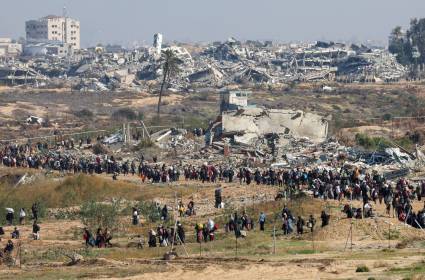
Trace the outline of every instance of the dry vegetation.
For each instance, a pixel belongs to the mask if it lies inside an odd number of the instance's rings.
[[[160,125],[195,127],[206,127],[209,120],[214,119],[218,112],[219,94],[208,92],[191,93],[187,95],[179,94],[171,94],[164,97],[163,116],[160,121],[154,117],[157,96],[144,93],[83,93],[79,92],[65,93],[47,92],[5,92],[1,94],[0,103],[0,132],[3,138],[11,138],[38,135],[49,135],[53,129],[58,129],[62,132],[83,131],[98,129],[114,130],[127,120],[138,122],[143,119],[147,124]],[[423,123],[389,122],[392,117],[419,116],[424,115],[424,104],[425,87],[421,83],[413,84],[371,84],[367,85],[357,84],[328,84],[335,88],[334,92],[322,93],[322,84],[304,84],[276,89],[255,89],[250,102],[258,105],[276,108],[289,108],[315,112],[325,116],[331,116],[331,134],[337,133],[342,128],[375,126],[387,128],[391,125],[391,133],[403,138],[407,132],[417,128],[421,134],[423,130]],[[53,126],[49,128],[33,129],[27,127],[25,131],[20,130],[22,122],[29,114],[49,119]],[[388,137],[390,133],[386,131],[382,132]]]
[[[0,169],[0,175],[11,174],[0,179],[0,223],[4,222],[4,207],[25,208],[29,209],[34,201],[38,201],[42,209],[42,241],[32,241],[29,237],[31,226],[29,222],[20,228],[23,233],[21,267],[0,267],[0,279],[91,279],[95,278],[154,279],[174,278],[181,279],[237,279],[421,279],[425,273],[423,263],[425,259],[425,232],[404,226],[395,219],[385,216],[383,205],[376,205],[378,218],[351,222],[341,214],[342,204],[332,201],[326,202],[305,197],[290,201],[272,201],[277,189],[265,186],[243,186],[232,184],[223,186],[223,197],[228,207],[224,210],[213,208],[215,185],[192,182],[158,185],[143,184],[139,178],[120,176],[118,182],[104,176],[44,174],[32,171],[37,179],[30,184],[14,187],[17,177],[29,171]],[[124,119],[144,120],[149,124],[203,126],[218,113],[218,94],[196,93],[187,96],[176,94],[166,97],[161,122],[153,117],[157,98],[144,94],[122,93],[99,94],[36,92],[32,93],[2,93],[0,100],[0,134],[2,138],[52,133],[52,127],[21,130],[20,120],[30,114],[47,117],[62,131],[71,131],[106,128],[110,130],[120,125]],[[388,120],[393,116],[423,115],[424,85],[335,85],[336,92],[326,94],[320,91],[321,85],[310,84],[271,90],[259,89],[253,93],[253,103],[270,107],[300,109],[333,116],[332,129],[348,142],[355,143],[357,133],[377,137],[387,137],[394,132],[388,128]],[[142,226],[130,226],[130,208],[140,203],[156,201],[171,206],[175,205],[175,196],[186,203],[193,198],[199,210],[197,216],[183,219],[187,237],[187,247],[177,246],[178,259],[170,262],[160,260],[169,248],[137,249],[135,245],[141,235],[146,238],[149,229],[158,225],[144,218]],[[86,249],[82,241],[80,207],[89,201],[111,204],[119,200],[120,206],[112,249]],[[244,210],[256,220],[260,211],[266,211],[268,219],[265,233],[256,230],[249,232],[247,238],[239,240],[237,255],[234,235],[224,232],[224,224],[231,212]],[[308,232],[302,236],[285,236],[281,234],[281,220],[275,218],[285,204],[290,208],[295,216],[315,215],[318,222],[314,236]],[[204,222],[212,216],[219,225],[216,242],[199,245],[195,241],[193,227],[197,221]],[[84,257],[84,261],[74,266],[67,266],[68,259],[61,253],[65,250],[76,252]],[[330,227],[320,228],[320,212],[325,208],[331,215]],[[397,127],[398,138],[411,139],[405,132],[413,127]],[[345,248],[350,227],[353,227],[353,249]],[[419,139],[423,140],[421,123],[414,123]],[[266,196],[270,202],[255,201],[260,195]],[[10,233],[13,227],[6,227],[6,238]],[[415,203],[415,211],[424,205]],[[272,236],[276,225],[276,243]],[[389,232],[393,239],[388,240]]]
[[[371,276],[377,279],[399,279],[403,277],[416,277],[423,272],[421,264],[425,257],[425,232],[406,227],[395,220],[384,216],[384,206],[377,205],[378,218],[355,222],[353,226],[353,250],[344,250],[350,223],[341,212],[342,204],[332,201],[326,202],[305,197],[290,201],[246,203],[237,210],[244,210],[253,217],[257,217],[260,211],[266,211],[268,219],[265,232],[251,231],[246,239],[239,239],[237,255],[234,234],[224,232],[224,225],[229,214],[238,209],[219,210],[212,207],[215,185],[189,182],[169,185],[155,185],[143,184],[132,176],[116,182],[107,177],[79,175],[46,179],[41,176],[32,184],[13,188],[9,182],[1,182],[0,205],[13,201],[13,207],[30,205],[35,198],[49,208],[71,209],[91,200],[110,203],[115,199],[123,199],[117,230],[114,234],[113,247],[104,249],[85,249],[81,237],[82,224],[77,212],[76,216],[47,215],[41,220],[42,241],[33,241],[28,238],[31,228],[30,224],[20,227],[23,236],[22,245],[21,268],[16,267],[0,269],[0,278],[5,279],[73,279],[77,278],[90,279],[94,278],[155,279],[174,277],[181,279],[192,279],[201,275],[214,275],[223,279],[233,279],[237,275],[246,279],[261,278],[267,275],[267,279],[307,279],[315,275],[327,279],[366,279]],[[196,216],[183,219],[187,234],[187,247],[177,246],[179,258],[167,264],[160,260],[168,248],[152,248],[137,249],[138,234],[147,237],[147,230],[158,225],[145,219],[142,226],[130,226],[129,208],[139,202],[156,200],[173,206],[175,194],[186,203],[190,198],[198,202],[200,213]],[[319,222],[314,237],[308,231],[302,236],[280,234],[280,219],[274,219],[285,204],[297,215],[306,217],[312,213]],[[239,197],[244,200],[257,194],[270,192],[270,199],[277,189],[265,186],[241,186],[233,184],[224,187],[225,201]],[[216,241],[200,245],[195,242],[193,227],[196,222],[205,222],[208,217],[213,217],[219,225]],[[64,250],[78,253],[84,257],[84,261],[74,266],[66,266],[69,260],[62,254]],[[322,209],[326,209],[331,215],[331,226],[321,229],[319,216]],[[388,250],[387,221],[393,223],[391,244]],[[354,272],[363,265],[369,268],[369,272]],[[276,240],[274,248],[273,229],[276,224]],[[12,227],[6,227],[6,235],[11,231]],[[415,209],[423,206],[415,203]],[[49,210],[57,213],[58,209]],[[172,225],[171,220],[165,224]]]

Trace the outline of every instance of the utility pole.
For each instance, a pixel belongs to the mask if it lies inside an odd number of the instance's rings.
[[[275,255],[276,253],[276,219],[273,227],[273,254]]]
[[[311,232],[312,234],[312,240],[313,252],[315,252],[315,248],[314,237],[314,227],[313,227]]]
[[[130,145],[131,140],[131,136],[130,123],[127,123],[127,141]]]
[[[238,238],[235,234],[235,241],[236,245],[235,250],[235,255],[237,259],[238,257]]]
[[[125,123],[123,123],[122,130],[123,139],[124,143],[127,143],[127,139],[126,135],[127,137],[126,131],[126,127]]]

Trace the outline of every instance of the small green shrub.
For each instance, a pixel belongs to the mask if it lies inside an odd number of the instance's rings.
[[[114,112],[113,111],[112,117],[113,119],[118,120],[124,120],[122,119],[129,120],[137,120],[138,118],[138,114],[136,114],[136,112],[129,108],[122,108],[118,110]]]
[[[145,218],[151,222],[158,222],[161,218],[161,210],[154,202],[150,202],[140,201],[136,207]]]
[[[388,121],[392,119],[392,115],[389,113],[385,113],[387,114],[384,114],[382,118],[384,119],[382,120]]]
[[[95,144],[92,148],[93,152],[95,155],[99,155],[108,154],[109,152],[107,148],[103,145],[99,143]]]
[[[332,104],[332,108],[335,110],[336,110],[340,111],[341,109],[339,106],[334,104],[333,106]]]
[[[356,268],[356,272],[359,273],[370,272],[370,270],[367,266],[363,265],[361,265]]]
[[[73,112],[74,115],[79,118],[84,119],[92,119],[94,117],[94,113],[91,111],[87,109],[83,109],[78,111]]]
[[[112,231],[116,230],[119,227],[118,222],[119,214],[120,210],[119,201],[114,202],[110,204],[108,203],[101,203],[93,201],[90,201],[83,204],[80,211],[80,215],[82,223],[93,232],[98,228],[107,228]]]
[[[388,140],[382,137],[370,137],[365,134],[359,133],[355,135],[355,140],[357,145],[364,147],[366,149],[371,150],[375,150],[379,149],[382,150],[389,146],[390,146],[390,144]]]

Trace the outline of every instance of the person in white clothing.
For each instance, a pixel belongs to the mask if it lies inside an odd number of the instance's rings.
[[[23,208],[21,208],[19,214],[19,221],[20,225],[23,225],[26,215],[25,209]]]

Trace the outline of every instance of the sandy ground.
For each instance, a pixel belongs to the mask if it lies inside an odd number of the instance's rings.
[[[21,268],[0,266],[0,279],[117,279],[195,279],[199,278],[207,280],[226,279],[365,279],[371,277],[378,279],[403,279],[403,274],[389,273],[391,268],[405,268],[425,261],[425,231],[412,228],[385,214],[384,205],[378,204],[374,206],[376,218],[350,221],[339,211],[345,202],[314,200],[310,199],[300,210],[296,205],[287,204],[293,211],[302,210],[305,217],[314,208],[319,215],[321,209],[325,208],[331,216],[330,225],[324,228],[318,228],[314,238],[317,251],[312,253],[297,253],[293,254],[283,253],[283,247],[278,247],[276,256],[270,253],[242,255],[237,259],[227,254],[211,253],[200,259],[197,253],[191,253],[188,258],[183,255],[173,261],[165,262],[158,259],[159,254],[153,254],[157,249],[146,248],[139,252],[127,249],[125,245],[116,248],[113,255],[92,256],[83,263],[73,266],[68,266],[63,262],[53,261],[43,258],[33,258],[23,264]],[[22,254],[32,254],[37,251],[42,252],[52,248],[65,248],[71,250],[81,250],[84,246],[81,236],[83,225],[79,220],[51,220],[41,221],[41,240],[37,241],[31,240],[31,221],[26,221],[25,226],[20,226],[22,250]],[[267,205],[263,203],[272,200],[277,189],[266,186],[249,186],[236,184],[222,184],[224,200],[233,203]],[[212,206],[216,184],[204,184],[192,193],[182,192],[182,198],[186,202],[190,199],[195,199],[198,213],[203,218],[221,215],[220,211]],[[279,236],[276,243],[292,247],[291,243],[304,242],[308,246],[312,246],[310,234],[306,233],[302,240],[294,236]],[[142,194],[150,185],[141,183],[137,177],[128,176],[119,178],[136,184]],[[399,236],[388,242],[386,234],[389,226]],[[5,227],[6,234],[0,244],[3,248],[14,227]],[[166,199],[159,194],[154,199],[172,205],[174,202],[170,195]],[[355,273],[356,268],[361,265],[365,265],[371,269],[369,273]],[[192,187],[200,183],[180,181],[178,188]],[[124,245],[129,242],[128,237],[117,237],[114,241]],[[414,201],[415,212],[423,207],[423,202]],[[352,225],[353,243],[352,249],[348,236]],[[404,247],[394,248],[404,240],[408,241]],[[254,243],[247,243],[253,247],[262,239],[255,239]],[[187,246],[198,246],[189,242]],[[143,234],[148,230],[142,227]],[[192,218],[188,218],[186,222],[190,223]],[[356,207],[361,202],[355,202]],[[191,231],[187,229],[189,236]],[[220,232],[224,234],[221,227]]]
[[[0,114],[1,114],[10,118],[14,118],[14,111],[17,110],[24,110],[30,114],[36,116],[42,117],[46,115],[49,111],[49,107],[37,106],[28,102],[19,102],[19,101],[14,104],[9,104],[6,106],[1,106],[0,109]],[[69,111],[69,107],[67,105],[63,104],[55,104],[55,110],[65,112]]]
[[[271,255],[262,257],[254,256],[249,259],[237,259],[225,257],[198,259],[197,255],[192,255],[188,258],[183,257],[169,262],[156,261],[151,259],[136,259],[132,258],[122,261],[100,258],[93,264],[84,264],[71,267],[65,266],[61,263],[46,263],[42,261],[26,264],[20,269],[7,269],[0,267],[0,278],[8,279],[13,270],[12,279],[35,272],[51,271],[53,265],[63,273],[74,275],[97,269],[139,269],[146,272],[134,272],[129,276],[111,277],[100,273],[97,277],[90,276],[89,279],[97,278],[120,279],[172,279],[192,280],[200,277],[207,280],[218,279],[228,280],[239,279],[366,279],[371,276],[380,279],[402,279],[397,275],[388,275],[388,270],[395,267],[406,267],[425,260],[425,247],[419,248],[410,247],[397,250],[397,254],[379,256],[388,245],[385,236],[380,236],[384,230],[384,221],[392,224],[393,228],[398,230],[403,238],[425,240],[425,232],[408,227],[394,219],[385,217],[383,206],[377,205],[377,212],[382,228],[374,228],[375,220],[369,219],[355,222],[353,232],[354,245],[352,250],[348,247],[344,250],[350,222],[335,212],[330,226],[318,232],[316,242],[319,247],[332,242],[332,248],[324,251],[306,255],[276,256]],[[78,221],[47,221],[42,223],[41,241],[34,241],[30,240],[31,226],[29,222],[24,226],[20,226],[24,251],[33,250],[41,250],[54,246],[69,248],[83,248],[82,240],[71,238],[75,231],[79,237],[83,225]],[[364,274],[354,272],[359,265],[366,265],[372,270],[365,278]],[[231,193],[234,198],[243,194],[243,187],[236,188]],[[393,249],[399,241],[394,239],[390,244]],[[6,236],[12,231],[13,227],[6,227]],[[208,197],[213,195],[209,189],[203,195]],[[423,205],[417,202],[414,208],[419,208]],[[149,272],[152,267],[159,271]],[[204,208],[204,212],[209,212],[208,208]],[[374,230],[379,232],[374,236]]]
[[[154,96],[145,94],[140,94],[140,98],[136,98],[128,100],[123,101],[120,99],[114,99],[113,102],[117,104],[124,105],[131,107],[137,107],[148,106],[157,105],[158,103],[158,96]],[[175,104],[180,102],[184,99],[182,95],[172,94],[169,95],[163,96],[162,101],[163,103],[167,103],[169,105],[175,105]]]

